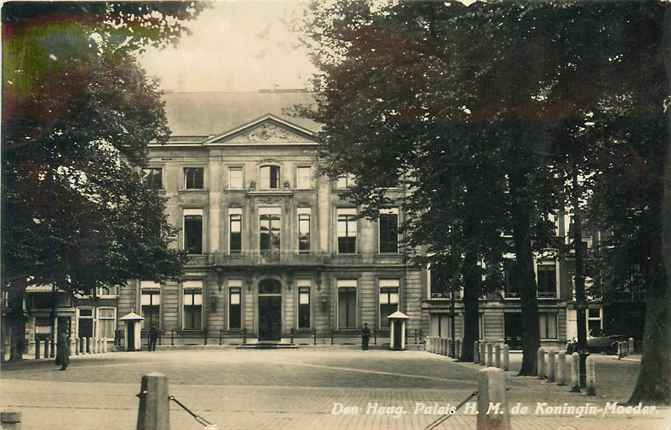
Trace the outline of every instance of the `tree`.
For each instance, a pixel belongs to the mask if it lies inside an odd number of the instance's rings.
[[[465,345],[478,338],[478,299],[482,293],[483,260],[489,284],[500,285],[500,261],[507,244],[502,233],[512,229],[518,279],[525,319],[525,356],[522,374],[535,374],[535,352],[539,344],[537,304],[532,250],[547,247],[550,227],[546,216],[556,208],[555,183],[546,180],[548,168],[534,153],[543,137],[537,120],[520,115],[533,111],[539,103],[533,99],[539,92],[539,75],[520,72],[519,56],[533,24],[517,18],[524,15],[524,7],[515,4],[473,5],[402,2],[371,10],[372,6],[362,1],[342,1],[325,10],[316,9],[309,29],[316,44],[314,57],[322,72],[322,100],[314,117],[325,124],[322,135],[328,174],[355,173],[357,184],[348,196],[370,209],[366,214],[375,217],[376,209],[390,203],[388,187],[402,177],[409,191],[403,197],[409,246],[424,248],[433,263],[459,269],[464,287]],[[463,358],[471,358],[468,350]]]
[[[157,83],[150,81],[136,61],[135,55],[147,47],[175,43],[185,29],[183,21],[194,18],[202,9],[200,5],[177,2],[153,3],[10,3],[3,7],[3,51],[2,230],[3,287],[16,290],[12,296],[21,304],[26,286],[34,284],[51,284],[64,291],[88,293],[97,286],[122,285],[130,278],[160,279],[180,275],[185,255],[169,246],[176,234],[164,215],[164,198],[142,181],[141,170],[149,142],[165,142],[169,133]],[[10,307],[18,311],[13,320],[22,324],[21,306],[15,304]]]

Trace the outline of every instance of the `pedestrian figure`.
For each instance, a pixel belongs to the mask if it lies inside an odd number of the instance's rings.
[[[60,365],[62,371],[66,370],[69,364],[70,360],[70,341],[69,343],[68,335],[66,331],[61,331],[58,336],[57,341],[57,351],[55,360],[56,364]]]
[[[151,351],[155,351],[156,349],[156,345],[158,337],[158,331],[154,324],[150,327],[149,334],[149,350]]]
[[[364,323],[364,326],[361,331],[362,341],[362,350],[368,350],[370,336],[371,332],[369,328],[367,323]]]

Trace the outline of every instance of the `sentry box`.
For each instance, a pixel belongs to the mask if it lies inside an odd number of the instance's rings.
[[[400,311],[397,311],[388,316],[390,324],[390,350],[406,350],[406,324],[409,317]]]

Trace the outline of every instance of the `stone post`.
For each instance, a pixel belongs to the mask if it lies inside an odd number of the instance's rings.
[[[501,368],[502,366],[501,353],[501,346],[500,344],[496,344],[494,348],[495,350],[495,367],[497,368]]]
[[[44,343],[44,353],[43,357],[45,358],[49,358],[50,356],[50,340],[49,338],[45,338]]]
[[[546,367],[547,377],[548,381],[551,382],[555,382],[555,369],[556,355],[556,351],[552,350],[548,352],[548,359]]]
[[[454,354],[455,344],[454,339],[450,338],[448,338],[448,356],[453,357],[454,357],[455,353]]]
[[[624,347],[623,342],[619,341],[617,343],[617,357],[619,361],[624,355]]]
[[[592,396],[596,395],[596,370],[595,361],[593,356],[588,356],[586,362],[586,393],[588,396]]]
[[[21,412],[15,411],[9,410],[11,411],[4,411],[0,412],[0,428],[4,430],[21,430]]]
[[[486,344],[487,356],[487,361],[486,365],[489,366],[494,366],[493,343],[489,342]]]
[[[632,354],[635,352],[635,344],[633,336],[628,339],[629,353]]]
[[[543,348],[542,347],[538,349],[537,354],[537,377],[541,379],[545,378],[545,352]]]
[[[479,353],[480,360],[480,364],[483,366],[487,365],[486,364],[487,357],[486,352],[486,348],[487,344],[484,340],[480,342],[480,355]]]
[[[480,359],[479,350],[479,342],[477,341],[475,341],[473,346],[474,350],[474,358],[473,362],[475,363],[479,363]]]
[[[91,338],[90,337],[86,337],[85,340],[85,352],[86,354],[90,354],[91,352],[91,347],[90,343]]]
[[[69,341],[70,341],[70,355],[75,355],[76,345],[76,339],[73,337],[71,337]]]
[[[556,381],[558,385],[566,385],[566,374],[567,376],[566,367],[566,354],[564,351],[560,351],[557,356],[557,362]]]
[[[458,337],[455,341],[455,358],[459,359],[461,357],[462,351],[461,339],[459,338]]]
[[[77,337],[73,339],[75,340],[75,347],[72,352],[73,352],[74,355],[79,355],[80,351],[80,343],[81,345],[80,339],[81,338]]]
[[[139,396],[140,400],[136,430],[170,430],[169,415],[169,401],[168,380],[166,376],[160,373],[149,373],[142,377],[141,387]]]
[[[489,367],[478,371],[478,397],[477,404],[478,408],[477,423],[477,430],[511,430],[510,416],[506,396],[505,383],[505,379],[503,370]]]
[[[570,355],[570,371],[571,375],[570,379],[571,387],[571,392],[580,392],[580,358],[579,353],[575,352]]]
[[[503,370],[508,372],[509,368],[509,347],[506,343],[503,346]]]
[[[36,338],[35,341],[35,352],[34,350],[35,355],[35,359],[40,359],[40,342],[39,338]]]

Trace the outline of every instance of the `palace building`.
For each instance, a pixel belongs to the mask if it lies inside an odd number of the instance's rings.
[[[118,315],[134,312],[144,316],[144,330],[155,324],[172,344],[202,344],[206,336],[214,343],[219,336],[224,343],[275,341],[314,336],[315,329],[320,338],[333,335],[337,342],[357,338],[364,323],[382,336],[388,335],[388,316],[399,309],[410,317],[408,327],[411,337],[421,326],[421,304],[426,292],[425,272],[408,264],[400,245],[399,224],[403,215],[394,205],[382,211],[378,220],[358,218],[357,208],[342,197],[350,178],[334,180],[318,175],[317,136],[318,124],[287,115],[283,109],[312,100],[306,92],[263,92],[255,93],[166,93],[166,107],[172,136],[166,145],[151,145],[146,178],[166,196],[169,221],[180,228],[178,246],[190,255],[183,279],[161,283],[137,279],[119,291]],[[403,189],[392,191],[402,198]]]

